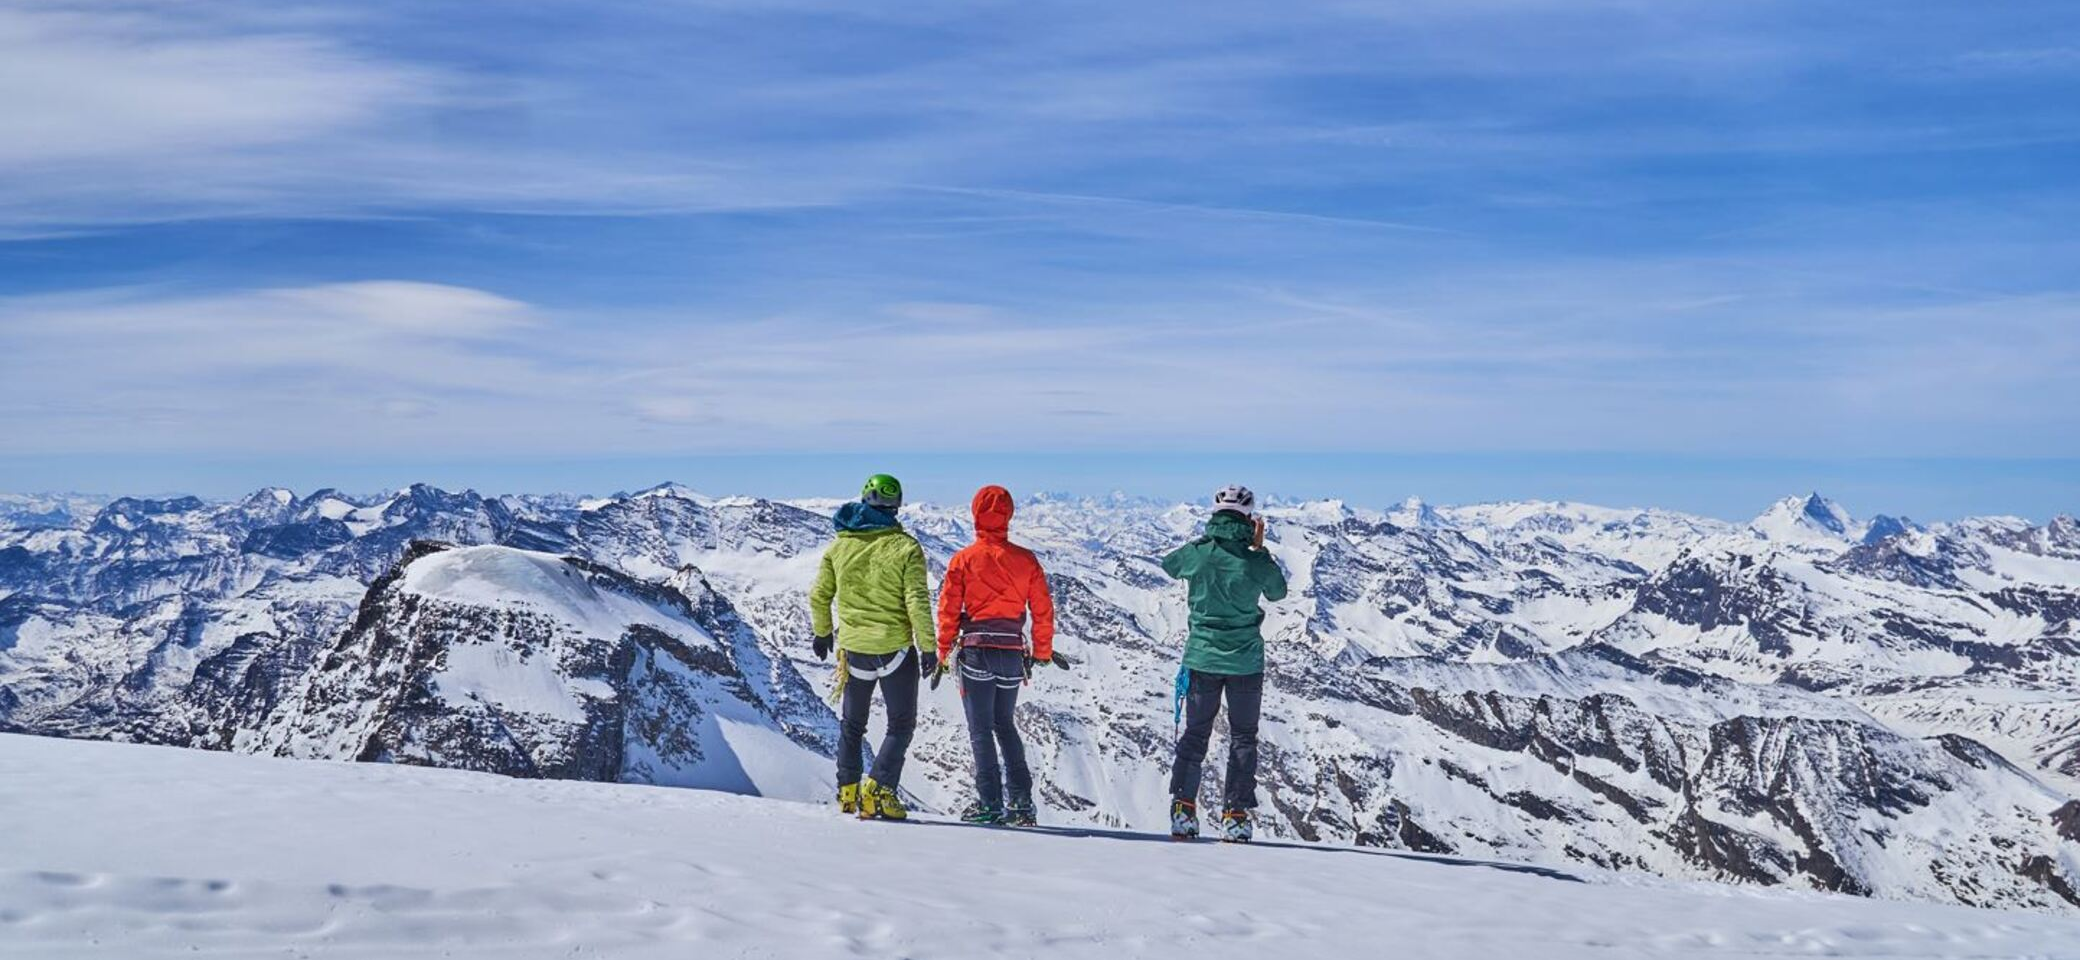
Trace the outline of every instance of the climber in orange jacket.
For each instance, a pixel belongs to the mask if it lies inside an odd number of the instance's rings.
[[[978,801],[962,814],[968,822],[1031,825],[1036,822],[1031,775],[1013,718],[1018,694],[1033,665],[1068,665],[1053,652],[1054,610],[1045,574],[1033,552],[1008,540],[1008,529],[1014,508],[1011,494],[1000,486],[981,487],[972,502],[977,541],[953,555],[943,579],[938,612],[937,640],[941,670],[953,668],[950,655],[958,642],[961,688],[974,756]],[[1031,617],[1030,647],[1025,636],[1028,611]]]

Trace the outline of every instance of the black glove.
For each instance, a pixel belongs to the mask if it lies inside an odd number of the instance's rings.
[[[1071,671],[1074,662],[1058,651],[1053,653],[1051,661],[1053,665],[1066,671]]]
[[[827,659],[835,644],[835,639],[833,635],[826,635],[822,636],[814,636],[812,640],[812,646],[815,656],[820,660]]]
[[[935,651],[920,650],[918,658],[920,677],[929,679],[939,670],[939,659]]]
[[[1071,669],[1072,663],[1066,656],[1057,652],[1051,654],[1051,659],[1045,660],[1036,659],[1029,651],[1025,656],[1025,670],[1027,677],[1031,676],[1033,669],[1036,665],[1043,666],[1053,665],[1067,671]]]

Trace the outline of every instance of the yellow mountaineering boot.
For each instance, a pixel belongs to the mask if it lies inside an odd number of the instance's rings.
[[[907,810],[895,790],[867,778],[860,785],[860,804],[859,815],[861,819],[878,819],[903,820],[907,818]]]
[[[860,811],[860,786],[856,783],[840,784],[837,793],[837,799],[841,814],[853,815]]]

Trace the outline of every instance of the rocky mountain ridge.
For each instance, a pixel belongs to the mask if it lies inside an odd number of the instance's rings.
[[[1292,836],[1976,904],[2072,908],[2080,865],[2080,807],[2066,801],[2080,766],[2080,706],[2071,665],[2080,611],[2080,529],[2073,522],[1860,520],[1819,496],[1787,499],[1745,526],[1660,511],[1532,503],[1364,511],[1330,501],[1274,506],[1271,544],[1296,589],[1268,618],[1272,680],[1266,722],[1267,831]],[[831,715],[817,695],[830,669],[807,656],[804,593],[829,532],[828,502],[706,497],[674,484],[609,498],[489,497],[419,486],[376,498],[267,489],[237,501],[118,499],[57,524],[43,508],[0,516],[0,729],[304,756],[430,764],[532,776],[672,783],[810,798],[827,789]],[[1066,648],[1082,653],[1083,669],[1034,679],[1025,716],[1047,816],[1060,821],[1157,827],[1173,723],[1169,699],[1184,611],[1155,558],[1196,531],[1198,509],[1122,498],[1030,497],[1013,529],[1048,564]],[[929,698],[907,788],[920,803],[948,810],[966,801],[966,743],[951,694]],[[903,513],[937,570],[971,534],[964,512],[921,505]]]

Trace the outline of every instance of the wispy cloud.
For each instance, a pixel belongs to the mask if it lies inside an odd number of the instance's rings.
[[[319,37],[293,34],[218,34],[200,30],[176,12],[124,7],[59,7],[34,4],[0,11],[0,94],[10,106],[0,117],[0,166],[31,169],[133,156],[139,151],[172,148],[212,154],[291,143],[334,132],[363,128],[387,112],[425,106],[452,94],[453,80],[434,70],[361,57]]]
[[[1102,205],[1135,205],[1151,215],[1293,218],[1334,226],[1447,229],[1428,207],[1473,172],[1569,181],[1569,193],[1588,192],[1613,164],[1720,152],[1850,154],[2058,142],[2077,133],[2044,117],[2007,124],[1966,109],[1940,119],[1845,113],[1829,105],[1827,82],[1858,83],[1849,51],[1781,29],[1782,4],[1708,5],[1676,15],[1630,3],[1334,4],[1259,12],[1162,5],[1091,5],[1069,18],[1009,5],[539,5],[531,17],[502,22],[395,6],[276,5],[222,0],[194,5],[31,3],[0,11],[0,177],[0,230],[23,237],[62,228],[217,217],[340,217],[452,211],[657,215],[798,208],[898,199],[908,190],[964,191],[984,200],[1103,215]],[[2054,65],[2070,58],[2062,46],[1945,53],[1951,63]],[[1420,177],[1429,195],[1332,204],[1320,200],[1370,182]],[[1855,33],[1874,58],[1911,48],[1911,25]],[[1774,90],[1803,105],[1788,115],[1770,115],[1762,103]],[[1645,97],[1649,109],[1615,117],[1600,105]],[[1304,189],[1270,201],[1274,185]]]
[[[312,10],[302,17],[239,2],[185,6],[33,3],[0,11],[0,149],[0,231],[22,239],[93,227],[223,217],[359,217],[440,210],[528,213],[677,213],[793,206],[827,201],[813,186],[780,182],[728,163],[645,151],[590,149],[584,141],[528,135],[531,117],[551,94],[456,66],[399,56],[341,27],[355,19]]]
[[[524,344],[539,322],[527,306],[480,291],[435,284],[376,281],[198,296],[171,296],[135,289],[0,301],[0,366],[7,384],[0,391],[0,408],[12,424],[10,445],[22,449],[203,447],[239,449],[366,442],[376,438],[384,418],[425,418],[443,412],[443,404],[477,397],[471,403],[541,395],[571,381],[524,357]]]
[[[532,307],[485,291],[391,280],[172,298],[138,290],[0,301],[0,350],[8,358],[0,396],[15,451],[148,448],[592,455],[639,452],[1031,445],[1039,449],[1197,449],[1212,433],[1266,449],[1654,449],[1702,453],[1732,449],[1776,455],[2072,453],[2055,438],[2080,436],[2080,392],[2067,373],[2080,358],[2080,300],[2065,296],[1874,306],[1830,300],[1827,285],[1783,290],[1769,303],[1726,293],[1707,264],[1580,264],[1562,271],[1461,276],[1454,282],[1337,291],[1233,290],[1220,300],[1183,301],[1086,324],[985,304],[901,302],[870,310],[870,321],[835,313],[756,319],[713,316],[662,323]]]
[[[525,13],[401,4],[35,2],[0,12],[0,361],[0,429],[16,451],[199,449],[553,453],[999,444],[1140,451],[1221,442],[1272,448],[2080,454],[2072,287],[2080,196],[2068,171],[2076,88],[2055,2],[1902,10],[1879,20],[1829,4],[1514,0],[1246,7],[1188,4],[841,3],[533,3]]]
[[[1962,70],[2027,73],[2080,71],[2080,46],[2067,45],[2063,46],[2043,46],[1969,51],[1956,56],[1952,62]]]
[[[1334,226],[1372,228],[1430,233],[1451,233],[1460,232],[1445,227],[1352,216],[1342,216],[1282,210],[1154,201],[1134,198],[1034,191],[908,184],[903,189],[956,195],[1031,202],[1050,205],[1109,207],[1151,212],[1194,216],[1283,221]]]

